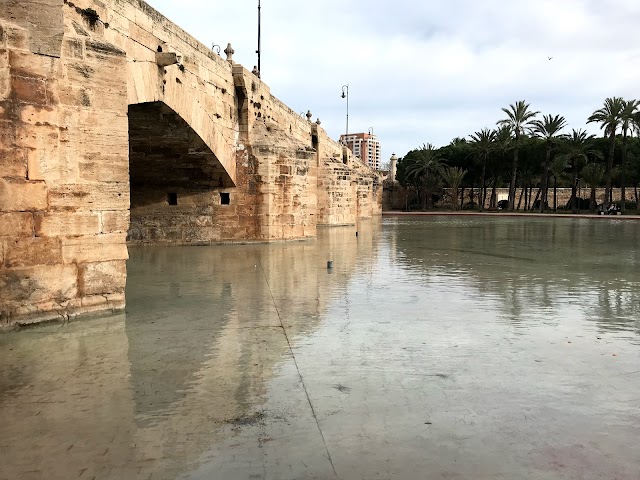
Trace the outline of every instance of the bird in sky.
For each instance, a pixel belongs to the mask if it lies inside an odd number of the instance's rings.
[[[548,57],[548,60],[550,61],[555,57]]]

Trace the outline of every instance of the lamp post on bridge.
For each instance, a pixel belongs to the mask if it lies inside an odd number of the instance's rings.
[[[258,0],[258,49],[256,50],[257,56],[257,68],[258,72],[261,72],[261,0]]]
[[[349,84],[347,84],[342,86],[342,94],[341,96],[344,100],[346,97],[346,125],[345,140],[345,144],[347,143],[347,139],[349,127]]]

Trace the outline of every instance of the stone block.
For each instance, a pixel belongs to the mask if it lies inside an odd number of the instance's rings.
[[[44,80],[40,78],[30,77],[26,77],[15,75],[11,75],[10,80],[10,85],[11,91],[15,98],[18,102],[42,105],[46,105],[48,102],[46,84]]]
[[[31,78],[43,80],[56,75],[60,66],[60,60],[57,58],[39,55],[35,55],[29,52],[13,50],[9,50],[9,63],[12,75],[27,78]]]
[[[37,236],[47,237],[64,236],[91,235],[99,234],[101,230],[99,213],[90,213],[65,212],[61,213],[40,213],[35,215],[35,232]]]
[[[69,148],[61,148],[56,144],[52,144],[47,148],[30,149],[27,156],[28,174],[28,180],[43,180],[50,184],[55,184],[60,185],[77,183],[79,176],[79,167],[75,153]]]
[[[25,237],[33,235],[33,218],[32,213],[20,212],[18,213],[0,213],[0,237]]]
[[[85,53],[88,58],[95,58],[99,60],[103,60],[109,57],[117,57],[126,58],[126,53],[125,51],[110,43],[100,39],[94,38],[85,40]]]
[[[130,222],[130,215],[129,211],[109,211],[107,212],[101,212],[102,220],[102,233],[125,233],[128,231]]]
[[[32,125],[23,123],[19,125],[16,131],[16,145],[20,147],[32,149],[48,149],[57,147],[59,136],[59,131],[58,127],[50,125],[36,124]]]
[[[27,178],[27,151],[16,147],[10,147],[6,149],[0,148],[0,171],[3,176],[12,177],[18,177]],[[2,138],[7,138],[3,136]]]
[[[27,29],[30,38],[26,45],[21,45],[22,48],[29,48],[32,52],[48,56],[59,57],[64,29],[64,21],[63,16],[64,0],[39,0],[35,1],[23,0],[18,1],[12,0],[5,0],[3,4],[7,18],[11,18],[12,22]]]
[[[123,259],[119,261],[113,261],[94,263],[87,263],[79,266],[79,282],[78,286],[80,295],[84,296],[91,295],[99,295],[113,293],[120,293],[124,292],[126,281],[126,263]]]
[[[108,59],[97,61],[89,59],[84,60],[78,59],[69,59],[64,66],[65,74],[68,83],[77,85],[84,84],[89,88],[96,88],[101,89],[112,88],[120,90],[126,90],[127,77],[126,76],[126,66],[121,59]],[[117,68],[120,70],[113,71]]]
[[[31,237],[27,238],[8,239],[4,240],[4,259],[5,267],[14,268],[28,267],[42,265],[53,265],[62,263],[62,252],[60,238],[45,238]]]
[[[41,265],[36,267],[0,270],[0,304],[11,309],[21,305],[27,305],[54,300],[59,304],[77,296],[77,269],[75,265]]]
[[[58,103],[65,106],[87,108],[92,106],[92,102],[93,92],[85,85],[69,84],[61,85],[57,92],[58,94]]]
[[[19,27],[15,25],[5,25],[5,31],[6,43],[7,47],[12,48],[24,50],[29,50],[29,33],[23,28]]]
[[[35,211],[47,209],[48,203],[48,190],[45,182],[33,182],[21,179],[16,179],[0,178],[0,211],[6,212],[27,211]]]
[[[112,144],[123,145],[121,139],[124,135],[125,141],[129,131],[129,124],[127,112],[101,111],[91,109],[80,111],[78,115],[78,128],[81,133],[85,135],[101,135],[106,137]],[[119,141],[113,142],[114,138]]]
[[[106,234],[91,236],[71,237],[62,239],[62,245],[63,259],[65,263],[73,263],[100,262],[114,260],[125,260],[129,257],[126,242],[126,233],[116,233],[114,234]]]
[[[50,207],[54,209],[91,210],[91,211],[102,210],[127,210],[129,207],[129,190],[126,185],[119,183],[103,183],[66,185],[53,187],[50,191],[49,198]]]
[[[84,43],[82,39],[76,38],[65,38],[63,42],[63,56],[67,59],[71,58],[80,59],[84,59]]]
[[[11,90],[10,76],[9,72],[9,68],[0,66],[0,101],[5,100],[10,96]],[[2,58],[0,55],[0,59]]]
[[[21,121],[30,125],[40,126],[44,125],[49,126],[59,126],[59,109],[50,106],[42,107],[40,106],[26,105],[21,108],[20,117]]]
[[[87,153],[81,155],[79,166],[79,174],[81,179],[93,182],[110,182],[129,183],[129,157],[125,154],[104,155],[100,153]]]

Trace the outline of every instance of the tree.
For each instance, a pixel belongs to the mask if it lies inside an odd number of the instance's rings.
[[[534,112],[528,109],[531,106],[522,100],[510,105],[508,108],[502,108],[502,111],[507,114],[507,118],[496,122],[500,126],[508,127],[514,136],[514,147],[512,169],[511,179],[509,191],[509,208],[512,212],[514,209],[516,182],[517,176],[518,160],[520,140],[530,126],[534,118],[539,112]]]
[[[602,182],[605,172],[605,168],[602,164],[596,163],[588,163],[582,170],[582,176],[586,184],[588,184],[591,190],[590,203],[590,208],[591,212],[595,211],[597,205],[596,198],[596,189]]]
[[[627,151],[629,135],[632,132],[638,111],[638,106],[640,105],[640,101],[636,100],[623,101],[624,107],[620,115],[621,129],[623,133],[622,154],[621,185],[621,211],[624,213],[626,205],[626,171],[628,160],[627,155]]]
[[[588,134],[584,129],[573,129],[572,134],[564,136],[565,140],[562,146],[562,153],[557,157],[560,161],[571,164],[572,174],[572,184],[571,209],[574,214],[578,212],[577,193],[577,189],[579,181],[579,177],[578,173],[581,166],[588,163],[590,159],[602,158],[601,152],[593,147],[593,142],[594,136]]]
[[[454,210],[458,210],[458,202],[459,188],[463,181],[467,171],[461,168],[449,166],[441,169],[441,175],[446,185],[450,189],[451,197],[451,205]]]
[[[565,118],[559,115],[554,116],[548,115],[544,115],[542,120],[536,120],[532,122],[533,131],[537,136],[543,140],[546,148],[545,159],[543,165],[542,192],[540,206],[540,212],[542,213],[546,207],[548,196],[549,173],[549,169],[551,158],[551,153],[558,135],[561,130],[566,127],[566,122]]]
[[[604,132],[605,137],[609,137],[610,143],[608,161],[606,166],[605,177],[606,182],[605,187],[605,206],[609,206],[611,195],[611,184],[613,164],[615,154],[616,134],[621,122],[621,118],[625,105],[624,100],[620,97],[612,97],[605,100],[603,108],[595,111],[588,119],[588,123],[599,123]]]
[[[480,131],[473,134],[470,137],[474,154],[482,166],[482,169],[480,185],[481,191],[480,210],[483,210],[485,206],[487,185],[486,184],[486,178],[487,162],[489,157],[496,147],[496,131],[485,128]]]
[[[436,148],[431,144],[427,144],[419,149],[409,152],[405,157],[409,162],[406,173],[408,177],[412,177],[422,185],[423,191],[422,209],[431,208],[433,190],[444,165],[444,160]]]
[[[564,173],[568,166],[567,161],[560,157],[555,157],[551,163],[549,169],[549,171],[554,180],[553,187],[553,211],[556,212],[557,210],[557,182],[558,178]]]
[[[467,143],[466,139],[461,137],[456,137],[451,140],[450,145],[454,147],[458,147]]]
[[[488,165],[492,172],[492,189],[489,204],[490,208],[496,208],[496,190],[498,182],[501,181],[502,175],[504,171],[508,170],[508,161],[507,157],[509,152],[513,147],[513,141],[510,128],[507,126],[497,128],[496,133],[496,139],[495,144],[496,148],[495,153],[492,157]]]

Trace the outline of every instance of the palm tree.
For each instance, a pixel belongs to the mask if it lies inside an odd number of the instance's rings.
[[[511,179],[509,191],[509,209],[513,212],[514,206],[519,150],[520,137],[525,134],[527,129],[535,117],[539,112],[534,112],[528,109],[531,106],[522,100],[510,105],[508,108],[502,108],[502,111],[507,114],[507,118],[497,122],[497,125],[508,127],[513,134],[515,138]]]
[[[513,141],[510,128],[506,125],[495,130],[496,138],[495,143],[497,155],[492,155],[492,159],[489,163],[491,167],[492,175],[492,189],[489,204],[489,208],[496,208],[496,190],[498,182],[501,180],[503,171],[507,166],[508,161],[507,156],[509,152],[513,147]]]
[[[590,159],[597,158],[601,159],[602,155],[600,151],[593,148],[593,142],[594,136],[588,134],[584,129],[573,129],[572,134],[564,137],[566,140],[562,147],[563,151],[558,157],[559,160],[566,163],[570,163],[573,174],[572,184],[571,207],[574,214],[578,212],[577,195],[577,190],[579,179],[578,171],[581,165],[588,163]]]
[[[566,122],[565,118],[559,115],[554,116],[548,115],[544,115],[542,120],[536,120],[532,122],[533,131],[537,136],[543,140],[546,146],[546,150],[545,159],[543,165],[542,192],[540,206],[540,212],[542,213],[546,207],[548,197],[549,169],[552,150],[559,132],[566,127]]]
[[[523,210],[526,211],[529,209],[530,200],[530,191],[532,191],[532,185],[536,177],[535,172],[529,167],[521,171],[520,177],[522,186],[522,190],[519,198],[518,205],[516,209],[519,210],[521,203],[524,195],[524,206]]]
[[[409,152],[405,157],[409,157],[410,163],[407,168],[407,176],[412,177],[417,181],[420,180],[423,187],[423,194],[422,209],[431,208],[431,196],[435,181],[440,174],[444,165],[444,160],[436,148],[431,144],[427,144],[419,149]]]
[[[484,210],[487,190],[486,179],[486,171],[488,158],[495,148],[496,135],[496,131],[485,128],[470,136],[474,153],[482,165],[481,182],[481,193],[480,210]]]
[[[624,101],[624,107],[620,115],[621,127],[623,133],[622,154],[621,187],[621,210],[624,214],[626,199],[626,168],[628,160],[627,155],[628,137],[634,127],[634,124],[640,101],[633,99],[635,100]]]
[[[590,203],[590,208],[591,212],[594,212],[596,208],[596,189],[602,181],[605,174],[605,168],[602,164],[596,163],[588,163],[582,170],[582,176],[585,183],[589,185],[591,190]]]
[[[442,178],[447,186],[450,190],[451,196],[451,204],[454,210],[458,210],[458,200],[459,188],[462,183],[467,171],[457,167],[450,167],[442,168],[441,173]]]
[[[549,169],[549,173],[553,176],[553,211],[556,212],[557,210],[557,184],[558,178],[564,173],[568,166],[567,162],[562,158],[558,156],[554,158],[550,165]]]
[[[605,99],[603,108],[595,111],[588,119],[588,123],[596,122],[601,124],[601,127],[604,131],[604,135],[609,137],[610,141],[610,146],[608,160],[606,168],[605,177],[606,182],[605,187],[605,206],[609,206],[611,195],[611,184],[613,164],[615,154],[616,134],[621,122],[621,117],[626,104],[621,97],[614,97]]]
[[[458,147],[461,146],[466,145],[467,142],[465,138],[460,137],[456,137],[451,140],[450,145],[454,147]]]

